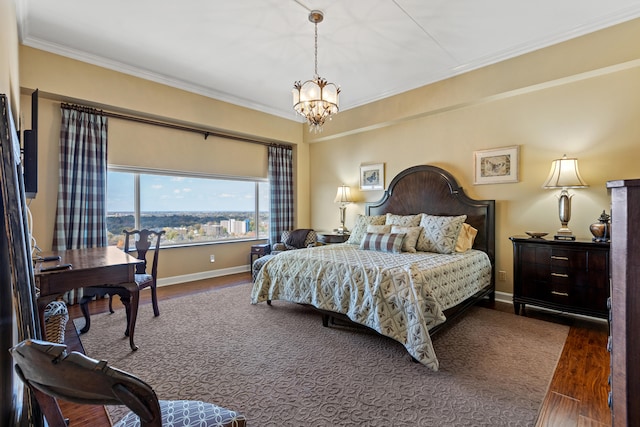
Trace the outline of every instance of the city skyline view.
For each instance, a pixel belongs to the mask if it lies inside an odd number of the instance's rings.
[[[141,212],[213,212],[236,211],[246,212],[255,210],[255,182],[251,181],[227,180],[148,174],[140,174],[140,205]],[[134,174],[127,172],[120,172],[108,171],[107,210],[111,213],[120,213],[133,212],[135,204],[134,195]],[[269,211],[268,184],[261,186],[259,201],[261,211]]]
[[[161,241],[163,245],[177,245],[213,241],[253,238],[266,236],[268,232],[269,200],[269,186],[267,182],[252,180],[236,180],[142,173],[127,171],[113,171],[109,170],[107,182],[107,226],[109,243],[118,245],[122,243],[122,230],[139,227],[166,231]],[[139,177],[139,212],[136,212],[136,177]],[[139,217],[139,225],[135,222]]]

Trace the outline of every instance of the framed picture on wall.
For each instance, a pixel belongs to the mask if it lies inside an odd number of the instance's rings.
[[[518,168],[519,146],[506,147],[493,149],[482,150],[474,152],[474,184],[486,184],[509,183],[518,182]]]
[[[384,190],[384,163],[378,163],[380,164],[361,165],[360,170],[360,190],[366,191],[371,190]]]

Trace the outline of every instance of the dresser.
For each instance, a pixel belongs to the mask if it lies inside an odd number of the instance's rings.
[[[612,423],[614,427],[640,425],[640,364],[638,360],[640,353],[640,179],[636,180],[611,181],[606,184],[611,193],[611,262],[612,266],[611,277],[611,316],[610,329],[611,391],[609,400],[612,412]]]
[[[513,301],[515,311],[518,315],[526,304],[567,312],[602,318],[608,318],[609,276],[610,266],[609,257],[610,245],[606,242],[595,242],[585,239],[571,241],[515,236],[510,238],[513,244],[514,258],[514,278]]]

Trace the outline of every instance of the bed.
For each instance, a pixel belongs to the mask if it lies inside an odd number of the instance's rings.
[[[279,300],[310,305],[324,313],[323,322],[327,327],[329,317],[335,315],[372,329],[403,344],[413,359],[434,370],[438,370],[439,362],[432,346],[431,336],[481,298],[494,298],[495,258],[495,202],[491,200],[475,200],[468,197],[450,173],[436,166],[422,165],[406,169],[394,177],[381,200],[365,205],[365,215],[359,215],[348,242],[285,252],[269,259],[257,274],[251,294],[252,304]],[[454,226],[460,223],[460,219],[477,231],[471,248],[463,252],[453,251],[450,246],[450,233],[458,234]],[[417,229],[420,234],[430,230],[444,235],[449,243],[443,248],[430,249],[429,238],[422,234],[407,247],[408,237]],[[393,232],[377,228],[390,222],[395,225]],[[398,250],[401,241],[402,251]]]

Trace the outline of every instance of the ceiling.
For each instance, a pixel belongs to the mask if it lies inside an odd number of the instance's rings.
[[[340,110],[352,108],[632,19],[640,17],[640,0],[330,0],[110,0],[101,2],[82,0],[15,0],[21,43],[29,46],[290,119],[297,119],[290,104],[293,81],[311,79],[314,73],[314,26],[308,19],[309,10],[318,9],[324,12],[324,21],[318,25],[318,74],[341,87]]]

